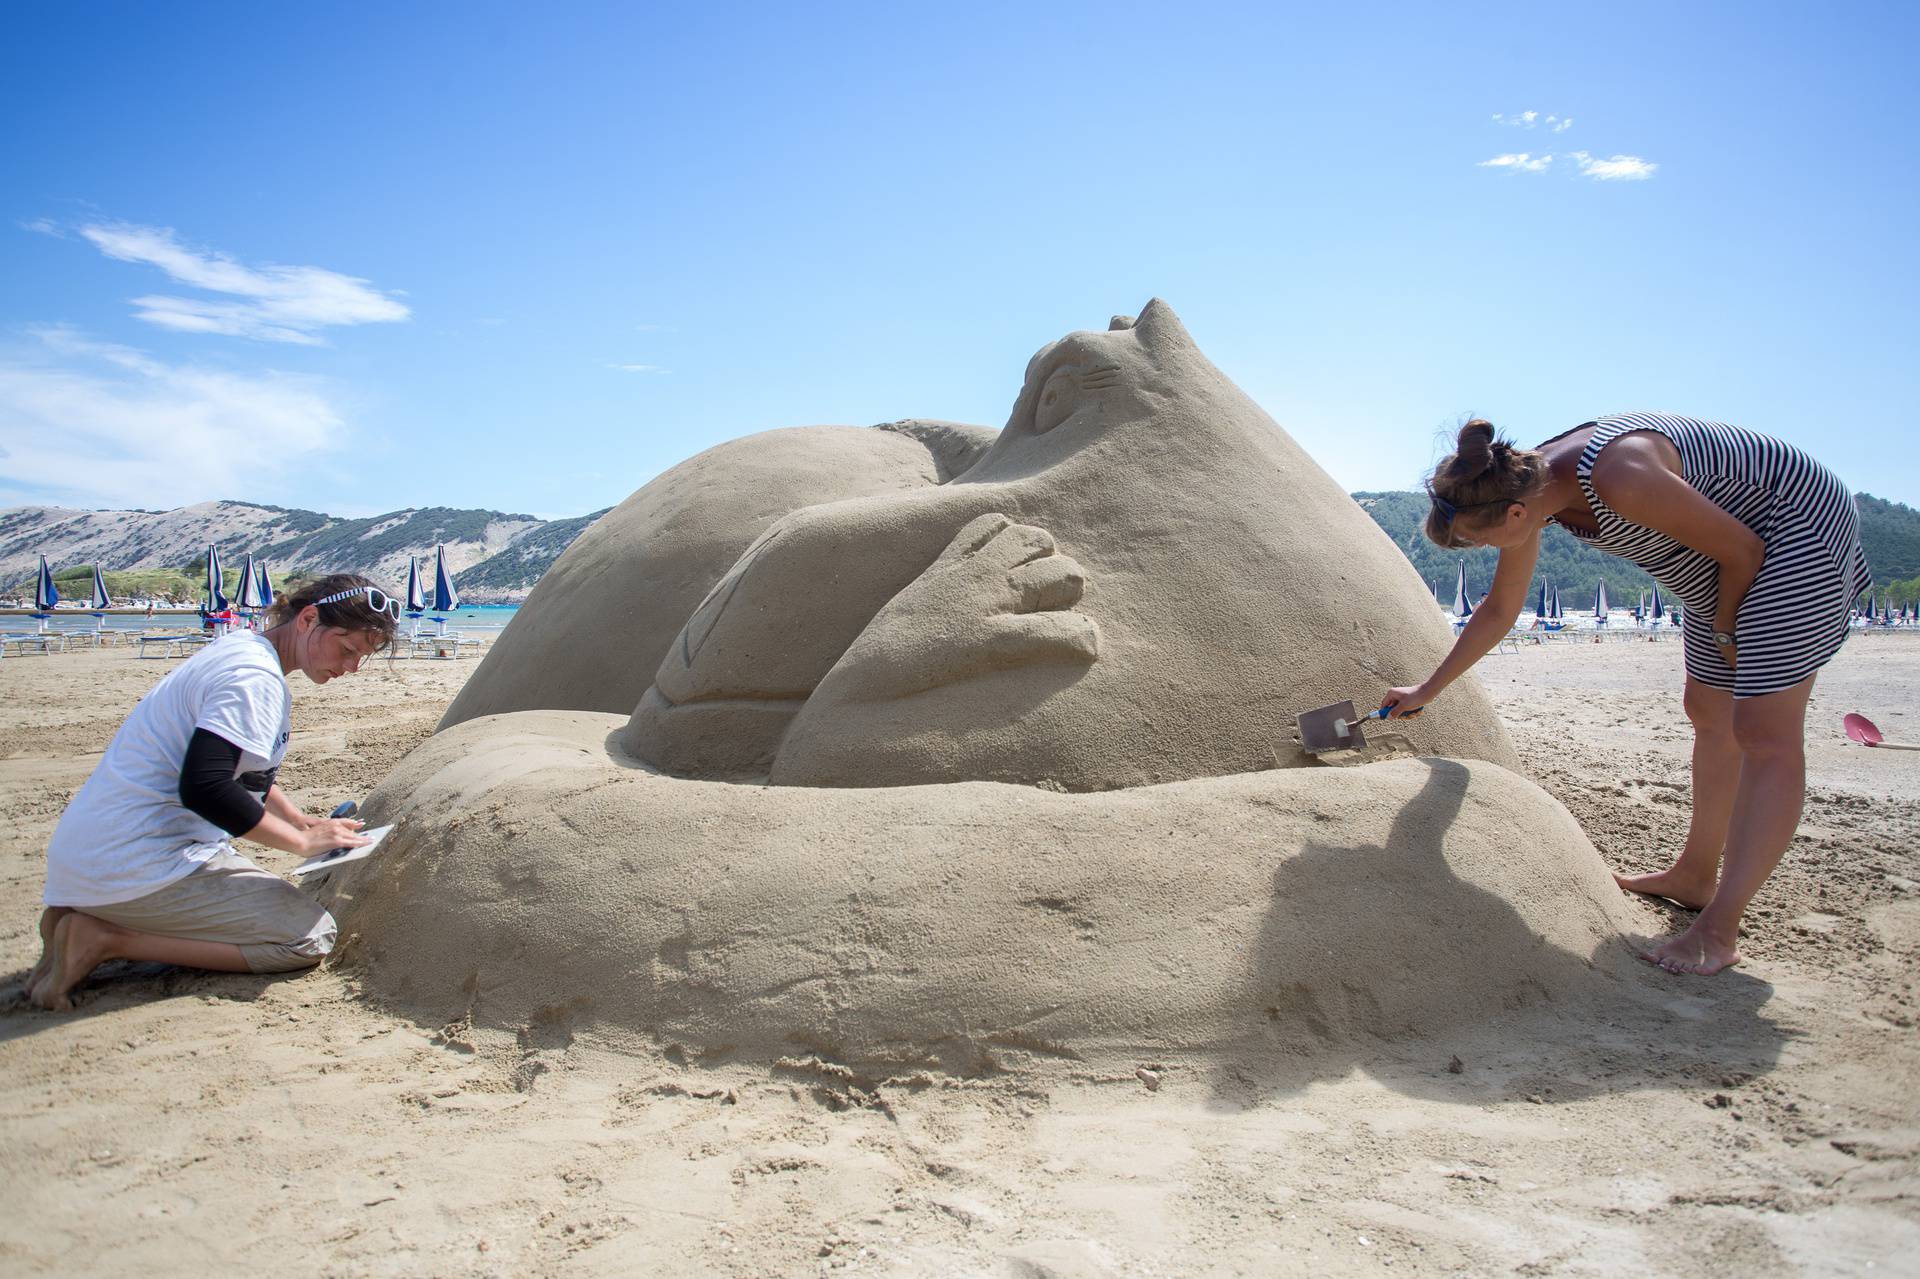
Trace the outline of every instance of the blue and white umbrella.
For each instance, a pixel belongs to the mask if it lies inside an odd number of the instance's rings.
[[[229,601],[224,592],[223,574],[217,550],[211,543],[206,555],[205,592],[202,603],[202,613],[213,614],[223,613],[229,610]]]
[[[426,608],[418,558],[410,554],[405,597],[405,607],[408,613],[417,618]]]
[[[1552,595],[1552,616],[1555,621],[1563,621],[1563,613],[1560,596],[1556,587]]]
[[[43,553],[39,558],[39,565],[35,590],[35,616],[40,622],[40,630],[45,632],[48,613],[56,607],[60,598],[46,557]]]
[[[1473,606],[1470,600],[1467,583],[1467,568],[1464,557],[1459,566],[1453,610],[1456,620],[1463,623],[1470,618],[1473,612]]]
[[[111,603],[100,564],[97,562],[93,565],[91,601],[89,606],[96,619],[104,620],[105,611],[111,607]]]
[[[459,607],[459,597],[446,564],[444,544],[436,544],[435,571],[430,606],[435,613],[447,613]],[[439,633],[444,634],[447,620],[443,615],[431,619],[437,623]]]
[[[1601,578],[1597,583],[1593,606],[1597,626],[1604,626],[1607,622],[1610,608],[1605,580]]]
[[[261,608],[271,608],[276,598],[276,592],[270,579],[267,562],[263,559],[258,562],[257,591]]]
[[[271,604],[271,597],[262,590],[264,575],[263,566],[257,566],[253,555],[248,553],[236,594],[238,606],[250,615],[254,611],[263,610]]]
[[[1876,594],[1872,591],[1870,591],[1863,616],[1868,622],[1872,622],[1876,609]]]
[[[1550,599],[1550,586],[1547,578],[1542,576],[1535,612],[1537,619],[1544,620],[1549,617]]]
[[[1662,619],[1664,607],[1657,582],[1652,587],[1650,618],[1656,625]]]

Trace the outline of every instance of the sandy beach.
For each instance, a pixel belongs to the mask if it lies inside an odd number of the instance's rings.
[[[44,1014],[25,1003],[48,834],[127,710],[171,665],[113,648],[0,662],[0,1009],[1,1265],[11,1274],[265,1270],[328,1274],[889,1274],[1042,1276],[1379,1273],[1720,1275],[1901,1273],[1920,1249],[1920,1007],[1920,754],[1865,750],[1842,736],[1841,714],[1863,710],[1894,740],[1920,740],[1920,635],[1856,636],[1819,678],[1809,717],[1809,804],[1792,848],[1750,912],[1743,967],[1711,980],[1653,970],[1606,1015],[1533,1005],[1436,1042],[1390,1039],[1297,1063],[1285,1085],[1247,1090],[1143,1061],[1136,1072],[869,1081],[807,1061],[720,1069],[617,1050],[564,1020],[512,1036],[412,1021],[364,996],[344,965],[290,978],[224,976],[114,963],[79,988],[73,1014]],[[1614,870],[1656,869],[1683,836],[1689,800],[1679,644],[1623,641],[1528,647],[1478,668],[1532,778],[1567,806]],[[295,678],[295,735],[281,781],[309,812],[364,795],[429,733],[476,663],[398,660],[321,689]],[[1634,903],[1645,936],[1672,930],[1685,912]],[[284,871],[294,858],[249,846],[260,864]]]

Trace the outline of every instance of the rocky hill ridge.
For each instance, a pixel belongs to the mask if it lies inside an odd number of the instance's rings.
[[[231,567],[250,552],[266,559],[278,576],[301,571],[352,571],[397,587],[404,583],[408,556],[432,557],[436,544],[443,544],[461,592],[474,601],[512,599],[525,594],[553,559],[601,513],[558,521],[488,510],[435,507],[403,510],[357,519],[241,501],[219,500],[166,511],[124,510],[97,511],[33,506],[0,510],[0,582],[10,586],[31,578],[41,553],[58,569],[97,562],[109,570],[178,567],[196,560],[211,542]]]

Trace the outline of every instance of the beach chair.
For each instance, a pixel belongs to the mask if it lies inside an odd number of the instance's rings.
[[[24,632],[0,634],[0,655],[9,652],[16,656],[32,653],[45,655],[53,651],[53,641],[55,637],[42,633]]]

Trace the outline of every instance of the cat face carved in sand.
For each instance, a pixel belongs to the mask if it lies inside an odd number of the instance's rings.
[[[1117,317],[1108,331],[1071,333],[1034,356],[1006,428],[972,467],[945,485],[803,507],[776,522],[743,554],[687,621],[619,740],[638,759],[677,775],[817,786],[895,785],[981,779],[1095,790],[1309,763],[1288,738],[1296,712],[1414,680],[1438,661],[1450,639],[1416,573],[1369,517],[1198,349],[1169,307],[1155,299],[1135,321]],[[1514,763],[1513,753],[1482,692],[1463,680],[1408,735],[1414,750]]]

